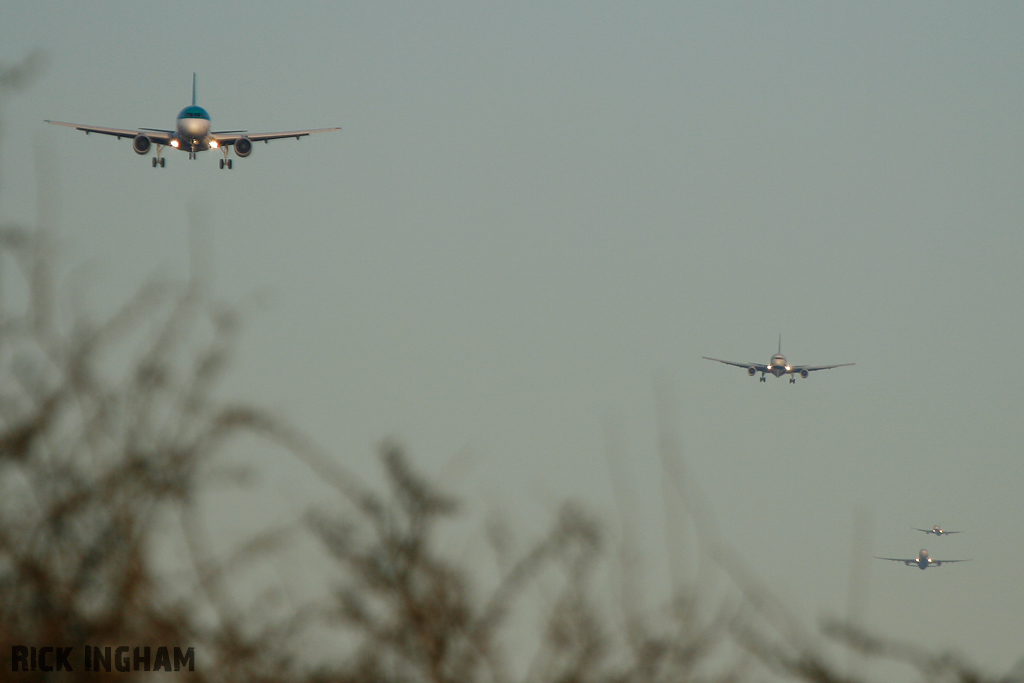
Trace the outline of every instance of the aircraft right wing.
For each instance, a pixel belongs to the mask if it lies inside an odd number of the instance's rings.
[[[909,566],[917,564],[918,560],[917,558],[912,559],[900,558],[889,558],[885,557],[873,556],[877,559],[881,559],[885,560],[902,562]]]
[[[69,127],[85,132],[86,134],[93,133],[115,136],[119,139],[123,138],[134,138],[140,135],[144,135],[153,142],[161,145],[168,144],[173,131],[158,129],[140,129],[136,130],[94,126],[82,124],[62,122],[49,120],[43,120],[47,123]]]
[[[707,357],[701,357],[704,359],[715,361],[729,365],[745,368],[753,368],[759,372],[768,372],[767,365],[755,363],[745,363],[735,362],[718,359]]]

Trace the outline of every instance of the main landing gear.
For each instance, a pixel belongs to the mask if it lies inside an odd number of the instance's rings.
[[[792,377],[789,379],[789,383],[794,384],[796,383],[796,379]]]
[[[160,156],[152,157],[152,166],[155,167],[161,167],[161,168],[165,167],[165,163],[166,159]]]
[[[762,375],[759,379],[760,382],[764,382],[766,381],[766,377],[762,374]]]
[[[229,170],[232,169],[232,159],[221,159],[219,165],[220,169],[228,168]]]

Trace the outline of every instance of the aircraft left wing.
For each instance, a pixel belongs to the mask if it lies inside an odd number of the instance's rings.
[[[140,135],[144,135],[149,138],[152,142],[160,144],[167,144],[173,132],[171,131],[158,129],[140,129],[136,130],[128,129],[122,129],[56,121],[48,120],[43,121],[55,125],[59,125],[74,128],[87,134],[94,133],[114,136],[118,138],[134,138]]]
[[[222,145],[233,145],[240,139],[244,137],[254,142],[262,141],[266,142],[277,139],[295,138],[296,139],[313,134],[340,130],[340,126],[331,128],[317,129],[283,132],[261,133],[248,134],[238,131],[225,131],[231,134],[214,134],[218,142]]]
[[[763,364],[753,363],[745,363],[735,362],[718,359],[707,357],[701,357],[704,359],[715,361],[729,365],[746,368],[753,368],[757,371],[762,372],[768,372],[767,366]]]
[[[855,365],[855,363],[845,363],[843,364],[816,366],[812,366],[808,365],[804,366],[792,366],[792,370],[795,372],[806,371],[808,372],[834,368]]]

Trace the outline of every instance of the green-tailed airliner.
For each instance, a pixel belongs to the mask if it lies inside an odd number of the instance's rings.
[[[291,138],[300,138],[311,134],[339,130],[338,127],[295,131],[251,134],[244,130],[210,131],[211,119],[207,111],[196,104],[196,79],[193,73],[192,105],[186,107],[178,114],[174,130],[142,128],[136,130],[101,127],[47,120],[47,123],[71,127],[88,133],[96,133],[132,139],[132,149],[139,155],[146,155],[155,145],[155,155],[152,159],[152,167],[165,167],[165,160],[161,154],[165,146],[187,152],[190,159],[195,159],[198,152],[209,150],[220,150],[223,154],[219,167],[232,169],[232,160],[228,156],[229,148],[233,146],[236,156],[245,158],[252,153],[254,142]]]

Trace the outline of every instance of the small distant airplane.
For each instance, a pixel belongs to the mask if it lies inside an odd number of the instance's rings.
[[[939,526],[935,526],[931,529],[927,529],[913,528],[913,529],[924,532],[927,534],[934,534],[940,536],[949,534],[960,533],[960,531],[948,531],[944,530]]]
[[[232,160],[228,158],[229,147],[234,146],[236,156],[244,158],[252,153],[254,142],[293,137],[297,139],[311,134],[339,130],[339,127],[297,131],[250,134],[246,130],[210,131],[211,119],[206,110],[196,104],[196,76],[194,72],[193,77],[192,104],[179,112],[174,130],[143,128],[136,130],[101,127],[47,120],[45,122],[74,128],[88,133],[96,133],[132,139],[132,148],[138,155],[146,155],[154,144],[157,151],[151,162],[153,167],[165,167],[165,160],[160,153],[165,146],[189,152],[189,159],[194,160],[198,152],[220,148],[224,157],[220,162],[220,168],[232,169]]]
[[[784,355],[781,354],[781,336],[780,334],[778,351],[771,359],[767,365],[752,363],[733,362],[709,357],[701,357],[705,359],[715,361],[729,365],[746,368],[748,376],[754,376],[757,372],[761,372],[760,382],[766,382],[766,374],[771,374],[778,378],[786,374],[790,375],[790,383],[796,383],[796,374],[805,379],[807,379],[809,372],[839,367],[856,365],[853,363],[847,363],[835,365],[809,366],[811,365],[795,366],[789,365]]]
[[[918,566],[922,571],[930,567],[938,567],[945,563],[970,561],[968,560],[936,560],[930,557],[926,549],[921,549],[917,558],[910,559],[900,558],[893,558],[873,556],[877,559],[880,559],[899,562],[903,562],[907,566]]]

